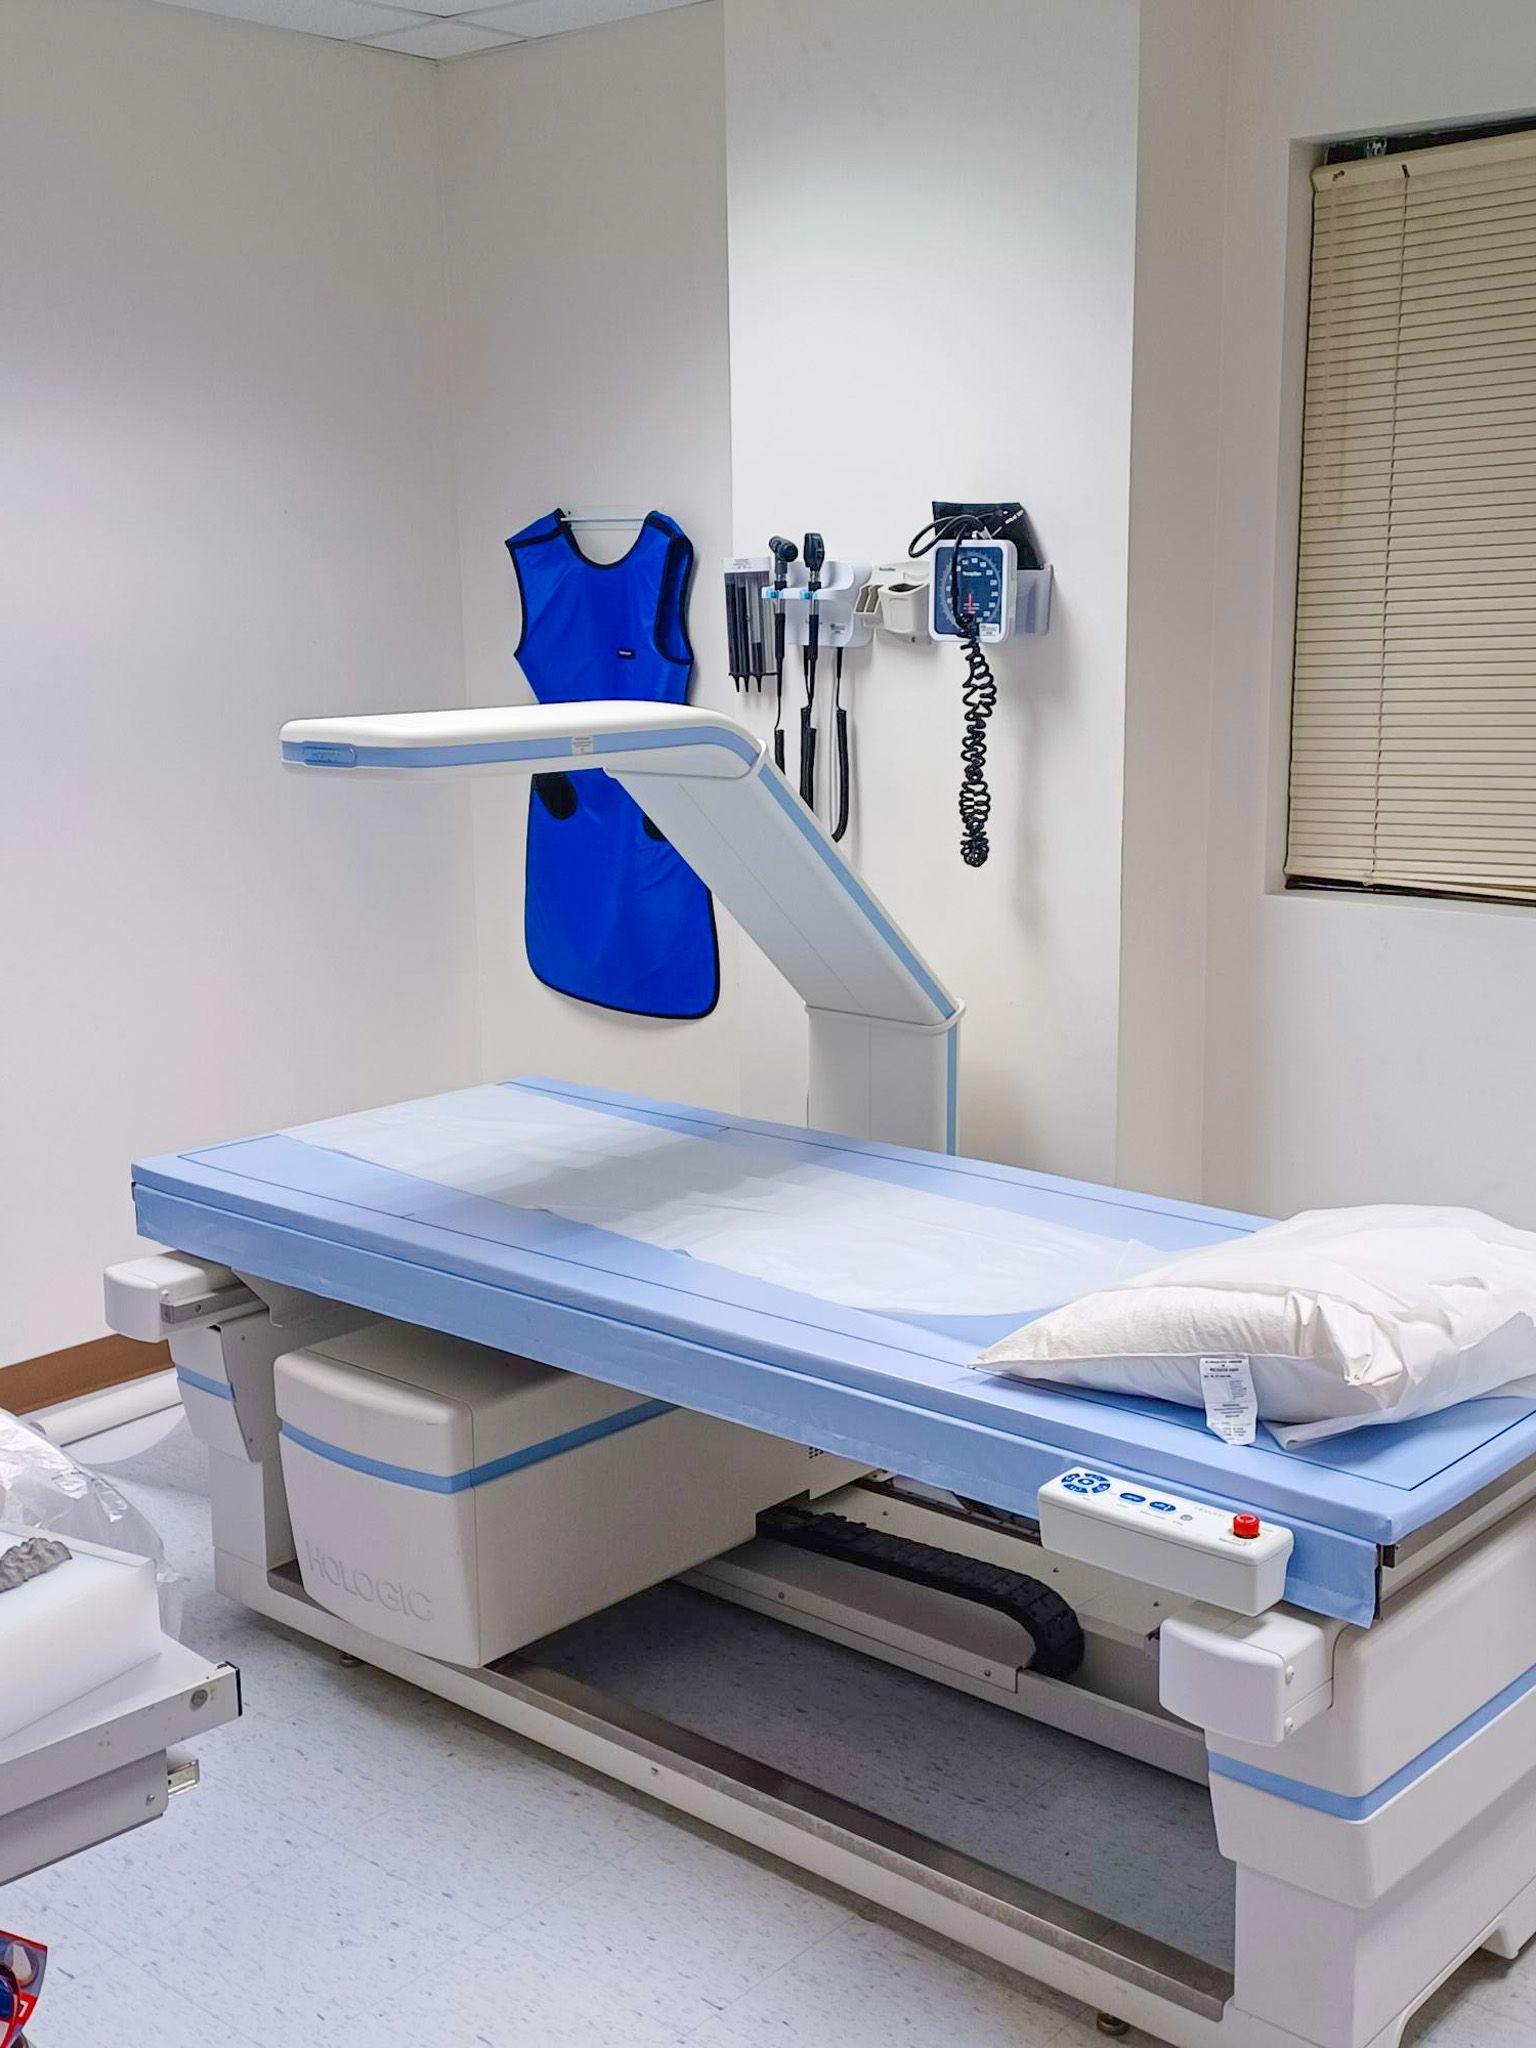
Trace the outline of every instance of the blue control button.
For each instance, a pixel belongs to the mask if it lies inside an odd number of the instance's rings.
[[[1084,1495],[1096,1495],[1109,1489],[1111,1482],[1103,1475],[1087,1471],[1077,1470],[1065,1474],[1061,1482],[1065,1490]]]
[[[1150,1504],[1153,1511],[1166,1514],[1176,1512],[1176,1507],[1174,1503],[1166,1501],[1154,1500]]]
[[[1121,1501],[1133,1504],[1143,1504],[1147,1498],[1142,1494],[1130,1491],[1122,1491],[1118,1496]]]

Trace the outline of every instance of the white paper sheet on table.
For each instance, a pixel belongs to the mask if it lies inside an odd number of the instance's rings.
[[[867,1311],[931,1316],[1001,1316],[1050,1307],[1150,1267],[1166,1255],[1141,1244],[896,1184],[806,1159],[784,1140],[733,1133],[729,1141],[677,1131],[572,1100],[507,1085],[490,1085],[292,1128],[285,1136],[509,1206],[537,1210],[716,1264],[745,1276]]]

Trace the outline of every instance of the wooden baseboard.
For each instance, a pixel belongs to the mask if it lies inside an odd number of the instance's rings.
[[[155,1374],[170,1366],[169,1348],[165,1343],[149,1344],[117,1335],[110,1335],[0,1368],[0,1409],[15,1414],[28,1413]]]

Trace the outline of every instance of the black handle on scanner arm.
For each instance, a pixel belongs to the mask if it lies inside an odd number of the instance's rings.
[[[1034,1649],[1027,1668],[1046,1677],[1068,1678],[1078,1670],[1084,1655],[1084,1637],[1075,1610],[1051,1588],[1027,1575],[934,1546],[878,1531],[844,1517],[788,1506],[768,1510],[757,1517],[759,1536],[995,1609],[1019,1624],[1029,1636]]]

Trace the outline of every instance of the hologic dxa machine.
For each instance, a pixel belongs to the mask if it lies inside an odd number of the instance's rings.
[[[808,1130],[544,1080],[481,1088],[138,1164],[133,1181],[141,1231],[172,1250],[109,1275],[109,1320],[131,1336],[169,1338],[193,1427],[209,1448],[217,1583],[233,1599],[399,1675],[1100,2008],[1106,2032],[1132,2022],[1180,2048],[1396,2048],[1411,2012],[1476,1948],[1512,1957],[1536,1925],[1536,1411],[1499,1398],[1293,1450],[1225,1445],[1190,1411],[978,1374],[969,1361],[1006,1328],[1107,1278],[1127,1245],[1169,1254],[1257,1228],[1257,1219],[954,1157],[958,1006],[755,741],[733,721],[688,708],[592,704],[299,722],[282,735],[297,773],[426,775],[607,769],[630,791],[805,999],[812,1043]],[[773,1628],[777,1650],[725,1685],[698,1648],[713,1615],[710,1655],[731,1656],[731,1630]],[[653,1622],[638,1697],[615,1696],[629,1615]],[[894,1805],[876,1812],[878,1751],[905,1741],[922,1752],[884,1780]],[[805,1705],[831,1657],[837,1686],[809,1752]],[[777,1684],[808,1687],[781,1712]]]

